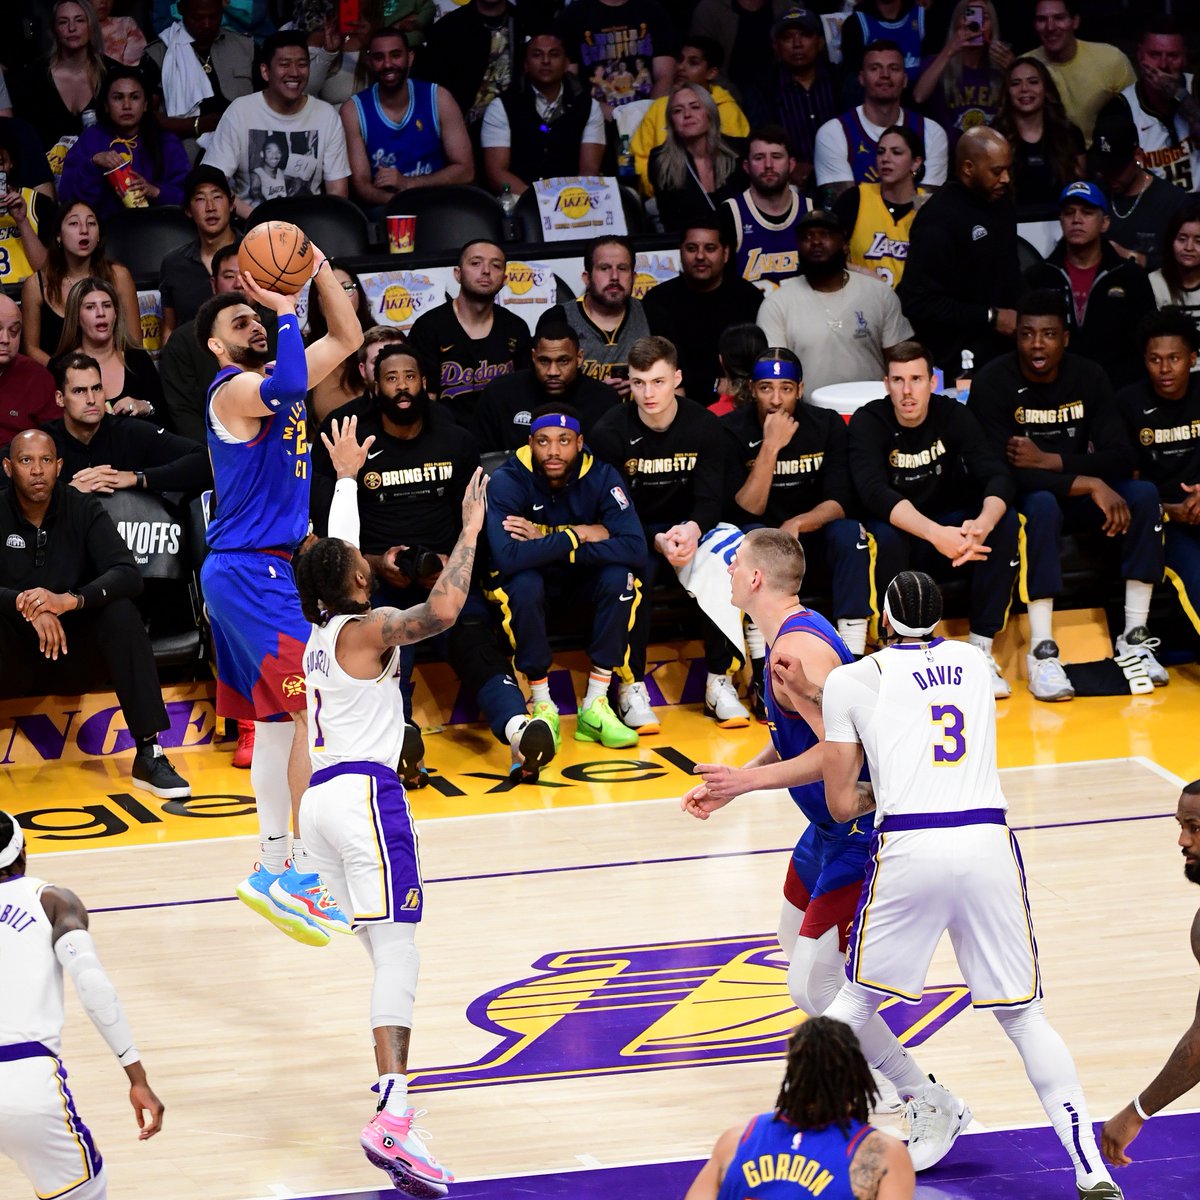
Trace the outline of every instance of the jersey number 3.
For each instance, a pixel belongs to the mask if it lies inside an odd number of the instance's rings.
[[[931,723],[936,727],[936,734],[941,738],[933,743],[933,764],[938,765],[958,763],[965,755],[967,747],[964,726],[964,718],[960,709],[952,705],[931,705],[930,710]]]

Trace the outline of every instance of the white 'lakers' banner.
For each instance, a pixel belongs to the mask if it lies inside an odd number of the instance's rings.
[[[393,325],[406,332],[419,315],[445,301],[447,283],[453,281],[453,267],[423,269],[418,271],[402,270],[390,270],[364,273],[358,277],[370,306],[375,322],[386,326]]]
[[[612,177],[564,177],[538,180],[534,184],[544,241],[550,242],[595,237],[604,234],[626,234],[627,230],[617,180]]]

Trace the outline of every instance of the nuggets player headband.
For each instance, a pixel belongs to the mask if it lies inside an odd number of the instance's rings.
[[[909,626],[897,620],[893,615],[890,604],[890,595],[885,595],[884,612],[892,629],[901,636],[916,637],[925,637],[932,633],[933,626],[927,628],[919,629]]]
[[[780,379],[799,383],[801,379],[801,374],[796,364],[789,361],[774,359],[759,359],[753,364],[752,373],[752,381]]]
[[[6,846],[0,849],[0,869],[9,866],[19,857],[24,844],[24,840],[22,828],[11,814],[4,813],[13,822],[13,834]]]
[[[558,413],[547,413],[534,420],[530,427],[530,435],[534,434],[544,428],[566,428],[577,434],[581,432],[580,421],[566,414]]]

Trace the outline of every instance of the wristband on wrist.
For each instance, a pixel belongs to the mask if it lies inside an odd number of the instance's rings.
[[[1140,1096],[1135,1095],[1131,1102],[1131,1106],[1142,1121],[1148,1121],[1151,1115],[1146,1112],[1143,1108],[1140,1101]]]

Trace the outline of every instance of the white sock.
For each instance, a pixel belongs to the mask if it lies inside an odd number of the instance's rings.
[[[865,653],[868,622],[867,618],[839,618],[836,624],[837,631],[851,652],[857,656],[861,656]]]
[[[298,873],[305,874],[316,873],[317,869],[315,864],[309,855],[300,838],[292,837],[292,862]]]
[[[529,683],[532,697],[534,703],[543,702],[550,702],[551,699],[548,682],[548,676],[538,680],[529,679]]]
[[[511,718],[506,724],[504,731],[505,736],[510,745],[515,745],[516,741],[523,732],[528,723],[530,718],[525,715],[518,715]]]
[[[1124,632],[1126,636],[1135,628],[1147,625],[1153,588],[1152,584],[1135,580],[1127,580],[1125,586],[1125,625]]]
[[[978,648],[987,655],[992,655],[993,638],[984,636],[970,631],[968,637],[969,644]]]
[[[379,1083],[380,1109],[394,1116],[402,1117],[407,1109],[407,1076],[403,1074],[384,1074],[379,1077]]]
[[[1052,597],[1029,601],[1027,607],[1030,630],[1030,639],[1031,649],[1035,649],[1042,641],[1053,640],[1052,627],[1054,601]]]
[[[766,648],[763,632],[750,620],[746,625],[745,634],[746,646],[749,658],[753,661],[765,658]]]
[[[250,771],[251,786],[255,796],[260,830],[260,861],[263,867],[273,874],[281,874],[291,853],[290,837],[291,795],[288,784],[287,771],[294,731],[293,721],[255,722],[255,752]]]
[[[606,670],[593,666],[589,674],[588,685],[581,707],[586,709],[597,699],[607,695],[611,680],[612,674],[611,670]]]

